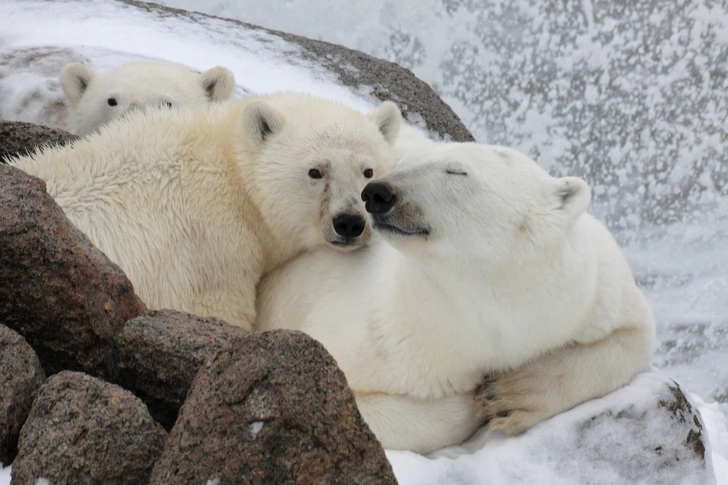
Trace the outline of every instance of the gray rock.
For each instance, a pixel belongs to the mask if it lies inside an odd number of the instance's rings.
[[[280,330],[249,335],[237,340],[230,349],[221,350],[197,375],[162,455],[155,467],[150,483],[164,485],[196,483],[222,483],[271,484],[396,484],[391,467],[381,446],[361,417],[343,374],[321,344],[302,333]]]
[[[46,378],[38,357],[22,336],[5,326],[0,324],[0,462],[6,465],[12,462],[17,452],[17,441],[22,426],[30,413],[31,407],[40,387]]]
[[[113,337],[125,322],[141,314],[147,308],[135,294],[131,283],[121,270],[102,253],[72,224],[46,191],[45,182],[13,167],[0,164],[0,282],[0,321],[23,336],[36,352],[46,372],[52,374],[61,370],[82,370],[91,374],[113,379],[118,365]]]
[[[34,404],[29,417],[21,431],[18,455],[13,465],[12,480],[14,485],[35,485],[38,478],[45,478],[52,484],[97,485],[130,485],[145,484],[164,445],[166,434],[160,425],[154,422],[141,400],[119,387],[81,373],[65,371],[51,377],[42,388]]]
[[[398,104],[405,118],[416,124],[423,123],[428,130],[437,134],[442,138],[454,141],[474,141],[473,137],[456,114],[435,92],[428,84],[418,78],[409,70],[397,64],[376,58],[342,46],[268,29],[236,20],[220,19],[226,22],[239,25],[242,29],[262,31],[279,37],[302,48],[301,54],[304,58],[324,67],[336,75],[341,83],[357,90],[366,89],[370,95],[382,101],[391,100]],[[173,15],[183,16],[196,21],[208,20],[211,16],[134,0],[119,0],[124,3],[163,16]]]
[[[126,323],[116,338],[116,344],[119,355],[119,372],[115,382],[132,391],[146,403],[152,416],[167,429],[171,429],[177,418],[178,412],[186,397],[194,378],[200,369],[218,350],[228,348],[232,338],[247,334],[244,329],[232,326],[216,318],[205,318],[170,310],[149,311]]]
[[[65,131],[31,123],[20,122],[2,121],[0,124],[0,163],[7,163],[8,158],[14,156],[23,156],[28,154],[34,152],[37,147],[46,146],[56,146],[65,144],[79,138],[78,137]]]

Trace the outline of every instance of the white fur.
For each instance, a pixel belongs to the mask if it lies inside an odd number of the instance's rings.
[[[390,101],[368,115],[323,99],[290,93],[247,98],[229,103],[131,113],[74,144],[17,159],[10,163],[46,181],[47,189],[72,222],[126,272],[139,295],[150,308],[171,308],[196,314],[218,316],[232,324],[250,328],[255,316],[255,287],[261,275],[307,249],[326,244],[345,251],[359,247],[371,235],[359,194],[367,182],[366,169],[372,169],[375,176],[390,170],[396,161],[391,143],[385,140],[396,136],[401,113]],[[367,227],[359,237],[341,237],[332,227],[339,214],[359,214]],[[323,177],[313,180],[308,173],[315,167]]]
[[[182,65],[168,62],[134,62],[127,63],[105,72],[95,72],[81,63],[72,63],[65,65],[60,74],[60,83],[68,99],[71,109],[69,129],[77,135],[84,135],[133,109],[203,104],[208,102],[223,101],[230,98],[235,84],[233,73],[226,68],[218,66],[198,74]]]
[[[258,328],[291,328],[305,331],[322,342],[337,360],[356,395],[363,416],[385,447],[426,452],[462,441],[486,420],[493,428],[516,434],[548,417],[617,388],[650,365],[655,326],[649,305],[635,284],[625,258],[605,227],[585,212],[590,196],[588,185],[578,178],[552,178],[525,156],[507,148],[473,144],[440,144],[427,142],[399,148],[405,157],[394,171],[376,181],[387,184],[398,199],[389,213],[372,215],[376,234],[366,249],[343,255],[324,248],[302,255],[264,280],[258,296]],[[491,378],[483,389],[484,374]]]

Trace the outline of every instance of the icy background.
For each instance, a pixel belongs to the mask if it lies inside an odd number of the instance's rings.
[[[455,110],[478,141],[511,146],[529,154],[555,175],[579,175],[590,183],[595,193],[591,211],[608,224],[628,255],[637,278],[653,306],[658,325],[658,343],[654,364],[709,401],[718,400],[724,413],[728,413],[728,82],[728,5],[725,1],[699,0],[590,1],[556,0],[372,0],[361,2],[333,0],[232,0],[228,1],[162,0],[165,5],[231,18],[339,44],[402,64],[431,85]]]
[[[706,426],[719,485],[728,485],[728,431],[723,413],[728,411],[728,170],[726,126],[728,39],[728,6],[710,2],[669,1],[581,3],[564,0],[498,2],[445,0],[344,2],[333,0],[271,0],[264,3],[167,0],[166,5],[195,9],[350,46],[401,63],[431,84],[456,110],[480,142],[507,144],[530,154],[555,174],[578,174],[588,180],[596,193],[592,212],[607,222],[621,243],[655,311],[659,326],[655,364],[692,392]],[[214,19],[194,22],[174,17],[151,19],[139,10],[108,1],[52,2],[0,0],[0,116],[13,120],[18,113],[37,121],[49,115],[41,110],[61,100],[56,78],[60,64],[81,58],[99,70],[138,58],[173,60],[202,70],[219,63],[234,70],[239,94],[292,88],[333,98],[364,110],[373,107],[362,96],[339,84],[331,74],[312,63],[299,63],[286,54],[298,48],[266,33],[240,30]],[[556,484],[584,483],[579,477],[605,483],[626,483],[607,469],[581,469],[590,463],[587,446],[574,450],[574,426],[587,414],[647,398],[638,383],[552,419],[520,438],[490,442],[467,456],[431,460],[407,452],[387,452],[401,484],[525,483]],[[10,469],[0,467],[0,485],[8,485]],[[629,463],[642,463],[636,454]]]

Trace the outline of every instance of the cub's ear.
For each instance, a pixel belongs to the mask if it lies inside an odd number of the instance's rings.
[[[234,74],[227,68],[220,66],[216,66],[200,74],[199,81],[207,96],[210,101],[223,101],[229,99],[233,91],[235,84]]]
[[[564,177],[555,180],[551,189],[551,195],[553,206],[557,212],[561,212],[572,218],[575,218],[584,213],[591,199],[591,190],[585,181],[576,177]]]
[[[262,101],[255,101],[246,106],[242,114],[243,122],[243,129],[249,138],[256,145],[263,145],[267,139],[281,130],[285,121],[284,115]]]
[[[397,105],[390,101],[385,101],[378,108],[367,115],[377,126],[379,130],[389,144],[394,144],[400,129],[401,119],[401,113]]]
[[[82,63],[67,63],[63,68],[59,77],[61,86],[73,108],[79,103],[88,86],[96,73]]]

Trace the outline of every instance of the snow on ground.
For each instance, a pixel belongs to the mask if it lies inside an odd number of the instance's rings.
[[[595,189],[594,213],[607,222],[622,244],[658,319],[658,345],[654,364],[683,384],[700,408],[712,446],[711,458],[721,485],[728,485],[728,430],[724,413],[728,410],[728,256],[728,202],[726,195],[728,87],[722,60],[728,53],[728,7],[711,0],[691,2],[656,2],[652,10],[633,4],[580,2],[565,13],[561,0],[456,0],[344,2],[333,0],[212,1],[168,0],[167,5],[200,10],[347,45],[402,63],[435,87],[481,141],[506,144],[527,152],[555,174],[568,173],[584,176]],[[36,121],[47,119],[64,123],[62,97],[56,76],[65,62],[82,61],[99,70],[132,60],[162,59],[182,63],[200,71],[221,64],[235,72],[239,94],[293,89],[337,100],[367,111],[374,101],[336,82],[334,75],[298,55],[300,48],[264,33],[229,27],[222,21],[171,16],[150,20],[147,14],[123,4],[99,0],[57,1],[3,0],[0,4],[0,118]],[[546,466],[574,438],[569,427],[588,408],[616,405],[611,396],[558,417],[528,435],[515,439],[487,441],[479,451],[454,458],[429,459],[406,452],[387,452],[401,484],[530,483],[571,483],[564,473],[581,473],[567,453],[560,469]],[[614,395],[638,400],[640,393],[629,389]],[[9,483],[8,468],[0,471],[0,485]],[[534,444],[547,436],[550,443],[544,450]]]

